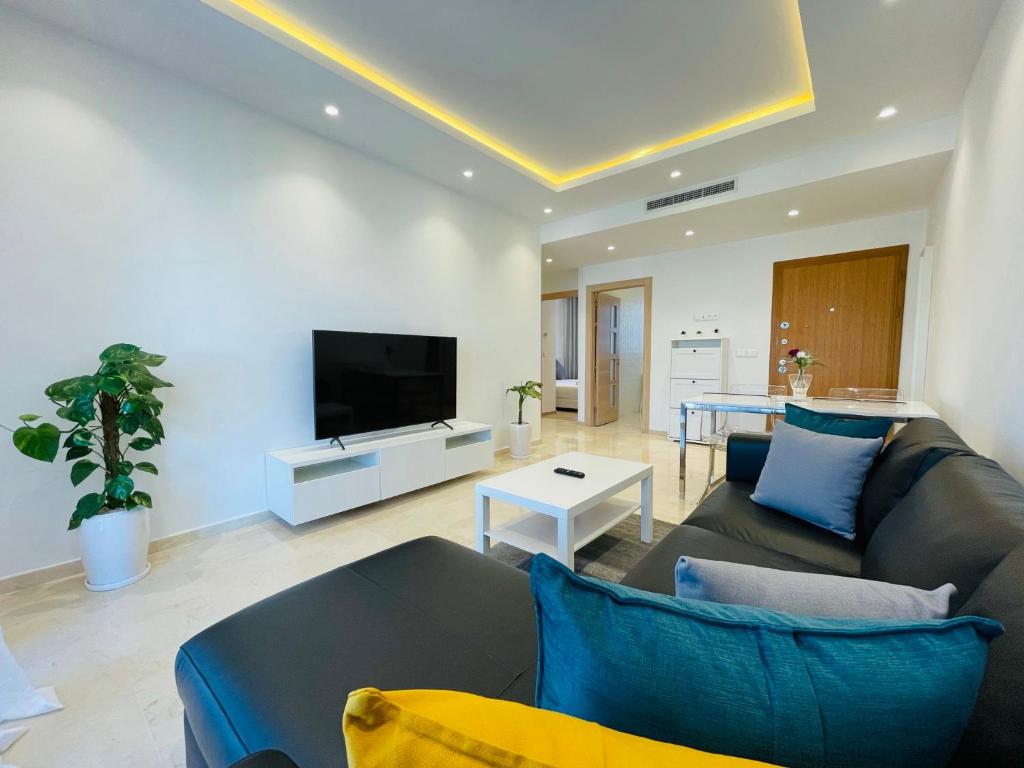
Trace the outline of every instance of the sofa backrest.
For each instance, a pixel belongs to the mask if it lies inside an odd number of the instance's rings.
[[[861,577],[932,589],[950,581],[959,589],[949,605],[953,615],[978,615],[1001,621],[1006,631],[992,642],[988,665],[976,708],[958,751],[956,765],[1018,765],[1024,750],[1024,488],[994,461],[978,456],[961,455],[946,458],[915,484],[906,495],[879,524],[863,555]]]
[[[857,528],[858,539],[864,542],[869,540],[880,523],[919,480],[942,460],[953,455],[976,455],[946,423],[938,419],[924,418],[913,420],[900,429],[882,451],[865,481],[858,513]]]
[[[1024,752],[1024,547],[1018,546],[986,577],[959,611],[957,615],[975,615],[996,619],[1003,624],[1006,633],[992,641],[986,673],[972,718],[959,746],[954,764],[960,766],[997,765],[1018,765]]]
[[[947,582],[953,583],[958,591],[951,602],[950,610],[955,613],[971,596],[977,587],[1014,548],[1024,544],[1024,488],[993,461],[979,456],[954,456],[945,459],[914,485],[907,494],[881,522],[866,547],[861,564],[862,578],[906,584],[924,589],[933,589]]]

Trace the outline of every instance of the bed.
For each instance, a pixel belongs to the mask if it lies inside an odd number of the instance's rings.
[[[578,410],[578,379],[558,379],[556,382],[556,409],[563,410],[570,410],[574,411]]]

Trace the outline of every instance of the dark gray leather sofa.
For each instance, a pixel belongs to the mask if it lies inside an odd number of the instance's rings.
[[[347,691],[369,685],[385,689],[442,687],[532,704],[535,645],[533,610],[526,575],[446,540],[424,537],[335,570],[258,603],[200,633],[183,646],[175,663],[178,688],[184,704],[188,768],[224,768],[244,759],[246,768],[284,768],[291,763],[278,749],[303,768],[345,765],[340,720]],[[681,525],[672,531],[625,577],[624,584],[672,594],[674,565],[681,554],[804,572],[831,573],[904,583],[929,590],[951,580],[960,590],[952,608],[959,614],[977,614],[1002,621],[1007,633],[992,643],[989,665],[972,722],[962,740],[955,765],[1019,765],[1024,763],[1024,489],[994,462],[976,455],[940,420],[917,420],[901,430],[885,449],[865,484],[859,522],[860,538],[854,543],[749,501],[768,450],[765,438],[734,435],[728,447],[727,480]]]

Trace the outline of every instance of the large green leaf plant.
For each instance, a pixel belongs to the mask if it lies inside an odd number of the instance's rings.
[[[40,416],[29,413],[19,416],[22,426],[12,430],[14,447],[30,458],[52,463],[61,449],[66,449],[65,460],[72,463],[69,477],[76,488],[102,467],[104,478],[102,490],[81,496],[70,518],[69,529],[77,529],[84,520],[103,513],[140,506],[152,508],[150,494],[137,489],[132,476],[135,471],[157,475],[158,469],[152,462],[128,460],[128,451],[145,452],[162,442],[165,430],[159,418],[164,404],[153,394],[156,389],[174,386],[152,374],[149,369],[161,365],[167,357],[146,352],[134,345],[121,343],[110,346],[99,355],[100,365],[95,373],[58,381],[46,388],[45,394],[56,407],[56,416],[72,424],[67,430],[46,422],[38,423]]]

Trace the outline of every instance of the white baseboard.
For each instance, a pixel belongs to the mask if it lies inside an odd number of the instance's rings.
[[[268,509],[168,535],[151,541],[148,552],[153,553],[168,549],[178,545],[214,536],[229,530],[245,527],[274,518]],[[0,579],[0,595],[28,587],[40,585],[51,581],[83,575],[84,571],[80,558],[25,572]]]

